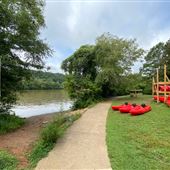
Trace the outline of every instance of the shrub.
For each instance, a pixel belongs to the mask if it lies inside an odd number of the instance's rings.
[[[16,158],[10,154],[5,151],[0,150],[0,169],[3,170],[12,170],[16,169],[17,164],[18,162]]]
[[[12,131],[22,126],[25,122],[25,121],[24,119],[14,115],[6,114],[0,114],[0,134],[4,134],[8,132]]]

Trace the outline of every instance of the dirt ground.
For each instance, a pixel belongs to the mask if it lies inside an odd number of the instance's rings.
[[[13,132],[8,133],[4,135],[0,135],[0,148],[1,150],[5,150],[12,154],[16,156],[19,161],[19,168],[23,168],[27,166],[28,165],[28,161],[26,155],[31,149],[34,142],[38,139],[40,130],[47,122],[52,121],[54,115],[56,115],[56,113],[51,113],[53,114],[50,114],[35,116],[27,118],[26,121],[25,125],[23,126],[19,129]],[[82,110],[80,111],[69,112],[69,114],[73,114],[78,112],[83,114],[84,110]]]

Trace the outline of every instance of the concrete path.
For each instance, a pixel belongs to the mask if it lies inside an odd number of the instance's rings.
[[[106,135],[105,130],[106,119],[107,115],[111,102],[104,102],[100,103],[89,109],[83,114],[81,118],[74,123],[67,131],[63,138],[58,141],[54,149],[50,152],[48,156],[40,161],[37,166],[35,170],[55,170],[59,169],[61,170],[66,169],[75,170],[82,169],[86,170],[90,169],[105,169],[110,170],[111,168],[109,160],[107,153],[107,148],[105,140]]]

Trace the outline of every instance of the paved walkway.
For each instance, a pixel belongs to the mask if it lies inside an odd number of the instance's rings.
[[[35,170],[61,170],[66,169],[75,170],[81,169],[85,170],[92,169],[111,169],[109,159],[107,153],[107,148],[105,140],[106,135],[105,130],[106,119],[108,110],[112,102],[102,102],[87,110],[80,119],[75,122],[67,131],[63,138],[58,141],[54,149],[50,152],[48,156],[40,161],[37,166]]]

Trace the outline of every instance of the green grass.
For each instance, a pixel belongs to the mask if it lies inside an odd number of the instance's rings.
[[[17,129],[22,126],[25,122],[25,121],[24,119],[14,115],[6,114],[0,114],[0,134],[4,134],[8,132],[13,131]]]
[[[122,114],[116,111],[109,110],[107,121],[107,137],[106,139],[108,148],[108,152],[112,168],[112,169],[117,170],[170,170],[170,109],[165,104],[161,103],[158,104],[154,102],[151,102],[151,96],[140,96],[137,98],[132,98],[125,96],[126,97],[121,97],[113,99],[113,105],[118,105],[123,103],[126,101],[139,104],[144,103],[151,103],[152,111],[143,115],[137,116],[132,116],[128,114]]]
[[[39,160],[43,159],[42,158],[47,156],[49,151],[53,148],[57,140],[58,139],[62,136],[68,127],[72,125],[74,121],[78,119],[81,115],[82,114],[78,114],[70,115],[60,114],[55,117],[53,121],[48,124],[42,129],[39,140],[38,140],[34,146],[32,151],[29,155],[28,157],[30,164],[29,169],[35,167]]]
[[[0,170],[15,170],[17,166],[18,162],[16,158],[10,154],[5,151],[0,150]]]

